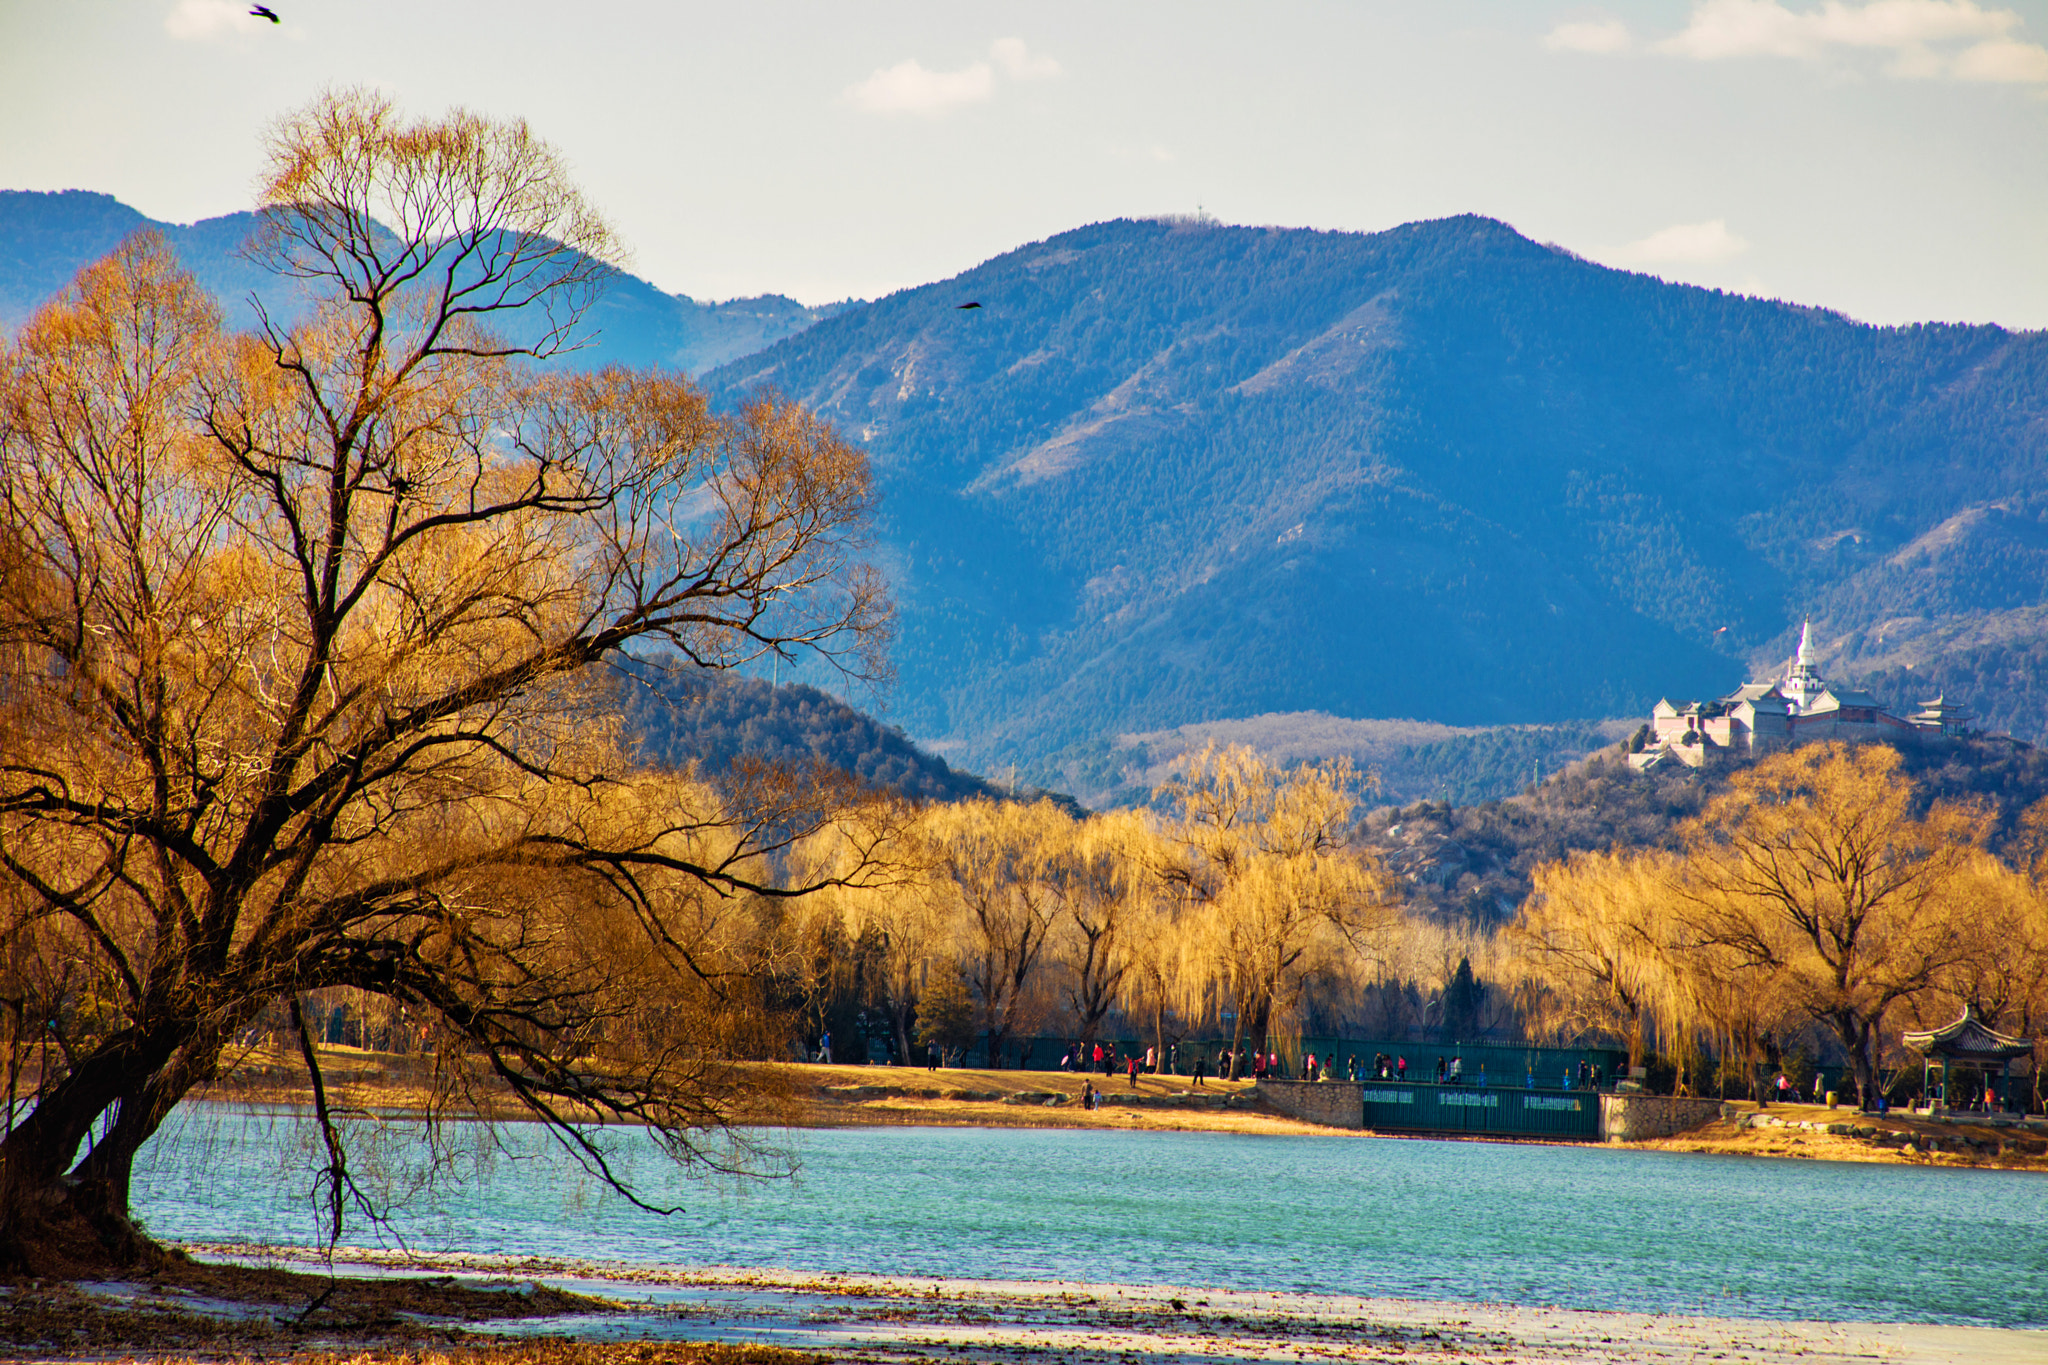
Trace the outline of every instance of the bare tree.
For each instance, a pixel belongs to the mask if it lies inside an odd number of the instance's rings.
[[[1916,816],[1911,786],[1898,775],[1899,754],[1887,745],[1807,745],[1772,757],[1737,775],[1692,827],[1682,876],[1676,888],[1691,941],[1722,953],[1750,987],[1833,1032],[1851,1060],[1863,1104],[1875,1102],[1888,1012],[1934,985],[1968,954],[1953,902],[1955,876],[1973,856],[1984,829],[1982,813],[1943,802]]]
[[[501,1087],[600,1175],[623,1187],[592,1119],[642,1120],[679,1159],[712,1158],[699,1135],[727,1124],[741,1090],[725,1059],[760,1043],[761,1004],[748,981],[749,900],[806,891],[783,875],[782,850],[832,817],[842,794],[775,773],[720,788],[631,770],[619,750],[604,661],[634,644],[664,645],[698,667],[727,668],[771,651],[820,650],[858,665],[875,657],[886,606],[857,538],[871,499],[865,459],[800,409],[768,399],[723,418],[682,378],[650,373],[551,374],[534,362],[573,345],[612,243],[549,149],[523,127],[462,114],[412,123],[375,95],[327,96],[273,130],[256,255],[303,289],[301,310],[234,336],[159,240],[135,238],[32,319],[0,365],[0,849],[9,961],[66,965],[10,981],[11,1050],[40,1029],[26,1114],[0,1138],[0,1255],[19,1264],[56,1229],[88,1227],[115,1257],[152,1254],[126,1216],[132,1158],[181,1098],[216,1075],[228,1044],[264,1012],[334,986],[391,998],[436,1021],[469,1074]],[[882,828],[829,876],[856,881],[875,864]],[[330,1205],[348,1194],[345,1155],[335,1147]]]

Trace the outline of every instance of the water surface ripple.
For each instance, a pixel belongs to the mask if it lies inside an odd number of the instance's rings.
[[[355,1222],[344,1240],[415,1248],[668,1264],[715,1264],[858,1273],[1129,1282],[1737,1316],[2048,1326],[2048,1179],[2033,1173],[1705,1156],[1586,1147],[1088,1130],[897,1128],[819,1130],[774,1136],[801,1159],[799,1178],[762,1184],[679,1174],[638,1129],[608,1130],[618,1158],[652,1202],[684,1206],[668,1218],[645,1212],[606,1191],[533,1125],[509,1125],[495,1154],[458,1132],[467,1177],[412,1192],[383,1234]],[[136,1209],[152,1233],[172,1239],[305,1246],[317,1242],[307,1133],[297,1117],[195,1106],[182,1110],[142,1155]],[[398,1182],[417,1145],[394,1134],[362,1161],[369,1173]]]

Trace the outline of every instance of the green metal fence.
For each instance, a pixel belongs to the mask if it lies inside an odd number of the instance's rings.
[[[1363,1087],[1363,1117],[1366,1128],[1393,1131],[1444,1132],[1551,1137],[1574,1140],[1597,1140],[1600,1134],[1599,1095],[1587,1090],[1536,1089],[1440,1085],[1428,1083],[1368,1082]]]

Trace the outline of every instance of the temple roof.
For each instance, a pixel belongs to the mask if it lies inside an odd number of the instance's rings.
[[[1882,709],[1883,703],[1871,693],[1859,689],[1841,688],[1830,685],[1828,691],[1840,706],[1866,707]]]
[[[1808,716],[1827,713],[1846,708],[1864,708],[1883,711],[1883,704],[1868,692],[1844,687],[1838,688],[1830,685],[1817,694],[1809,704],[1799,714]]]
[[[1963,1015],[1951,1023],[1938,1029],[1904,1034],[1902,1040],[1906,1046],[1925,1055],[1974,1060],[2011,1058],[2031,1055],[2035,1045],[2029,1040],[2002,1034],[1989,1028],[1978,1019],[1974,1005],[1966,1005]]]

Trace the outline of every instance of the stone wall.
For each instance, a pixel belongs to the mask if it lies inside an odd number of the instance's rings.
[[[1637,1141],[1672,1136],[1720,1118],[1721,1100],[1709,1098],[1683,1098],[1634,1094],[1602,1094],[1601,1099],[1601,1136],[1608,1141]]]
[[[1361,1129],[1363,1125],[1363,1086],[1354,1083],[1334,1081],[1322,1082],[1272,1080],[1263,1079],[1256,1082],[1255,1089],[1258,1098],[1275,1110],[1301,1120],[1334,1127]]]

